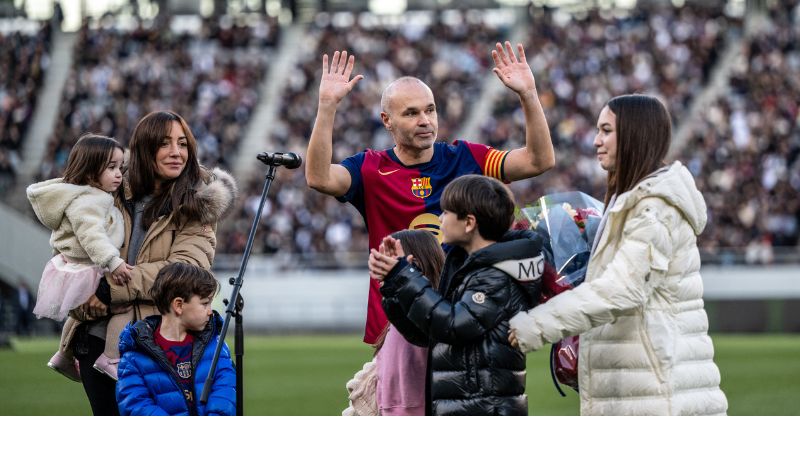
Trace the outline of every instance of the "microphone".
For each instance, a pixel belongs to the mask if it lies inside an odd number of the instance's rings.
[[[301,166],[302,160],[300,156],[294,153],[273,153],[263,152],[257,155],[257,159],[263,163],[270,166],[283,166],[289,169],[295,169]]]

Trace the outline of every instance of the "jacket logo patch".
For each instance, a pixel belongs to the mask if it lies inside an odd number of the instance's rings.
[[[181,362],[177,364],[177,371],[179,376],[184,379],[187,379],[191,377],[191,362]]]
[[[420,178],[411,178],[411,190],[413,195],[419,198],[425,198],[431,195],[432,191],[432,187],[430,181],[430,177],[424,177]]]
[[[472,295],[472,301],[477,304],[482,304],[485,302],[486,296],[483,292],[477,292]]]
[[[517,280],[523,282],[528,282],[536,280],[540,278],[544,271],[544,255],[540,255],[536,257],[520,260],[510,260],[499,262],[492,266],[501,270]]]

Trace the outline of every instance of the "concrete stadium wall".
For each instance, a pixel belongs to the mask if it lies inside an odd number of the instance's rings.
[[[33,292],[37,290],[41,274],[45,264],[52,256],[52,251],[49,245],[50,233],[43,227],[29,218],[0,202],[0,266],[0,279],[15,287],[20,277],[26,282]]]
[[[362,332],[366,315],[366,299],[368,287],[368,276],[365,270],[340,270],[322,271],[300,270],[282,270],[280,261],[256,254],[250,260],[242,291],[245,302],[244,317],[247,330],[272,332],[345,331]],[[705,287],[704,297],[713,331],[785,331],[800,332],[800,273],[800,265],[781,266],[706,266],[702,271]],[[42,270],[51,253],[48,242],[50,234],[35,221],[0,203],[0,278],[14,287],[21,276],[35,293]],[[227,279],[237,274],[232,270],[214,270],[222,285],[221,296],[228,297],[232,291]],[[219,304],[216,309],[223,311],[225,306]]]
[[[310,331],[362,331],[366,313],[366,301],[368,289],[368,276],[366,270],[281,272],[274,263],[258,257],[250,259],[241,294],[245,298],[244,323],[247,330],[275,332]],[[738,332],[776,331],[800,332],[800,270],[800,266],[762,267],[710,267],[703,270],[706,306],[713,331]],[[223,286],[220,294],[227,298],[232,291],[227,279],[237,275],[232,271],[214,271]]]

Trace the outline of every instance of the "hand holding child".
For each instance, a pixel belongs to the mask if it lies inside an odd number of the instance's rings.
[[[512,347],[519,348],[519,343],[514,330],[513,329],[509,329],[509,334],[508,338],[509,342]]]
[[[115,283],[120,286],[126,284],[131,278],[131,271],[134,267],[125,263],[121,263],[112,273],[112,278]]]

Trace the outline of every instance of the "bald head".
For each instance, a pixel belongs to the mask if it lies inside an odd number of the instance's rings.
[[[406,76],[398,79],[389,84],[384,90],[381,97],[381,108],[383,112],[388,114],[390,109],[392,106],[392,101],[398,92],[400,92],[411,89],[423,90],[429,95],[432,100],[433,94],[430,88],[421,80],[415,77]]]

